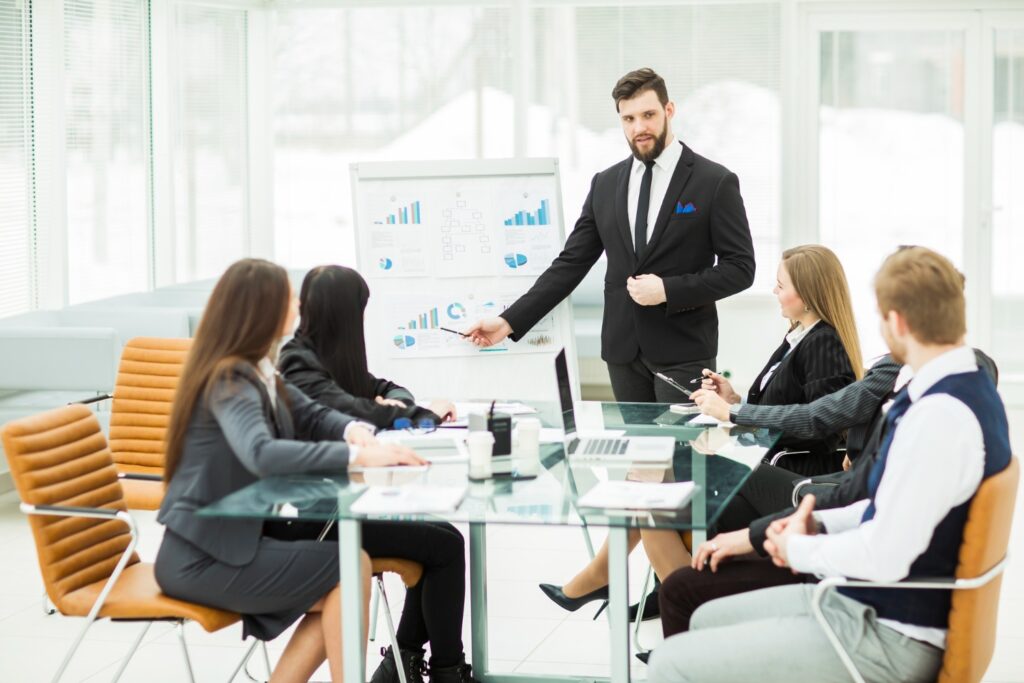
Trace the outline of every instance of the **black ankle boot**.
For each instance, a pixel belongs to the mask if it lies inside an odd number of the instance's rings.
[[[479,683],[479,681],[472,676],[472,666],[466,663],[463,657],[460,663],[453,666],[443,667],[431,666],[429,669],[429,683]]]
[[[427,672],[424,660],[424,649],[412,650],[400,649],[400,655],[404,665],[405,675],[407,683],[424,683],[424,676]],[[381,649],[383,660],[372,676],[370,683],[399,683],[400,679],[391,647]]]

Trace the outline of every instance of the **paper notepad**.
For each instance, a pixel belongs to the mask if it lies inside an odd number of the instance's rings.
[[[396,513],[400,514],[452,512],[458,508],[466,494],[466,486],[438,486],[408,485],[395,487],[371,487],[350,507],[351,511],[360,514],[383,514]]]
[[[577,501],[578,507],[608,509],[647,510],[671,510],[683,507],[693,495],[697,488],[694,482],[656,483],[625,481],[607,481],[598,483]]]

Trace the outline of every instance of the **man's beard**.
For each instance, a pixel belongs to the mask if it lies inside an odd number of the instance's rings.
[[[627,140],[634,157],[642,162],[647,162],[656,160],[664,150],[666,146],[668,130],[667,122],[659,136],[656,136],[650,151],[643,153],[637,148],[632,140]]]

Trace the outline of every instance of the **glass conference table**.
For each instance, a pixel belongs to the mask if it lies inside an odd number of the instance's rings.
[[[539,475],[532,479],[495,478],[481,482],[467,481],[468,463],[451,447],[435,446],[420,453],[434,460],[428,468],[385,468],[330,476],[293,475],[263,479],[198,512],[206,516],[337,522],[343,605],[360,603],[361,521],[445,521],[468,524],[472,653],[473,674],[486,683],[525,683],[538,680],[577,681],[572,677],[488,672],[486,529],[496,524],[604,527],[609,531],[609,604],[611,681],[627,683],[630,677],[630,641],[628,613],[628,536],[633,529],[692,530],[694,546],[705,540],[707,529],[778,438],[778,432],[758,428],[688,424],[693,416],[671,413],[667,404],[577,403],[576,417],[583,435],[589,430],[624,430],[627,435],[672,436],[676,441],[672,464],[654,466],[567,459],[561,443],[542,443]],[[683,508],[667,511],[639,511],[579,508],[576,500],[599,482],[630,479],[640,481],[695,481],[696,492]],[[419,485],[468,486],[463,502],[453,511],[439,514],[356,513],[350,507],[371,486]],[[344,639],[345,680],[365,681],[365,655],[361,637]],[[545,426],[561,426],[561,415],[556,404],[529,402]],[[361,610],[343,609],[343,632],[362,633]]]

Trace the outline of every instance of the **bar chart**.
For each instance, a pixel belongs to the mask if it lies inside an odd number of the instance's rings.
[[[520,210],[513,216],[504,220],[504,225],[508,227],[527,226],[546,226],[550,225],[550,209],[549,200],[545,199],[540,202],[540,207],[535,211],[531,211]]]
[[[409,321],[405,329],[413,330],[434,329],[438,329],[440,325],[438,308],[434,307],[428,311],[419,315],[414,319]]]
[[[411,202],[408,206],[399,207],[394,213],[389,214],[382,220],[373,221],[375,224],[402,225],[406,225],[413,224],[417,225],[422,224],[421,203],[419,200]]]

